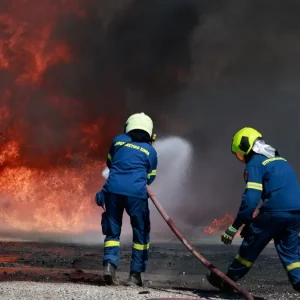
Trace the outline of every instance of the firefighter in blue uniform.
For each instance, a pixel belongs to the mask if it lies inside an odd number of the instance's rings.
[[[298,235],[300,231],[300,193],[298,181],[296,175],[288,162],[284,158],[280,156],[277,150],[265,143],[260,132],[252,128],[246,127],[236,133],[232,142],[232,152],[238,160],[246,164],[244,172],[244,178],[246,185],[242,198],[242,202],[238,213],[234,222],[222,235],[221,239],[224,244],[231,244],[239,229],[244,225],[241,234],[243,241],[238,254],[229,267],[227,272],[227,276],[234,281],[241,279],[248,272],[259,255],[269,242],[273,239],[278,255],[292,285],[296,291],[300,291],[300,256],[299,239]],[[208,281],[214,286],[222,290],[231,291],[227,284],[212,272],[207,277]],[[260,201],[261,198],[263,202],[260,208],[258,216],[253,218],[253,214]]]
[[[107,159],[107,166],[109,169],[109,175],[104,186],[100,192],[96,194],[96,203],[100,206],[105,207],[105,211],[102,215],[102,232],[106,237],[104,243],[104,256],[103,260],[104,272],[104,278],[107,284],[118,285],[116,271],[119,264],[120,248],[120,238],[122,223],[122,219],[124,208],[130,217],[131,224],[133,232],[133,245],[129,278],[126,283],[128,285],[134,285],[143,286],[141,272],[145,272],[147,264],[150,238],[150,218],[146,185],[150,185],[155,179],[158,160],[156,151],[152,145],[155,139],[155,134],[153,134],[153,123],[150,117],[143,113],[138,113],[129,117],[125,125],[124,133],[115,137],[110,148]]]

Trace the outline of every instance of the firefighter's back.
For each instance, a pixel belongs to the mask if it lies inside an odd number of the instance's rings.
[[[264,155],[254,154],[253,162],[261,169],[263,176],[263,188],[262,199],[264,202],[262,207],[262,211],[300,211],[300,192],[298,180],[296,174],[287,160],[282,157],[278,156],[273,158],[267,159]]]
[[[148,176],[154,161],[156,160],[156,151],[151,144],[144,142],[135,142],[126,134],[119,135],[113,140],[111,154],[111,163],[109,176],[104,187],[106,191],[110,193],[145,199],[147,195],[146,185]]]

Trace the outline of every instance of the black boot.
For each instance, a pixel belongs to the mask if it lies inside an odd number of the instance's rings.
[[[143,282],[141,277],[141,273],[135,272],[130,272],[129,277],[127,281],[125,283],[126,286],[138,286],[142,287],[143,286]]]
[[[103,277],[105,282],[109,285],[117,285],[119,284],[118,280],[116,276],[116,268],[115,266],[111,264],[106,262],[105,264],[104,262],[104,266]]]
[[[221,278],[214,273],[212,272],[210,272],[206,277],[209,283],[213,286],[217,288],[221,291],[225,293],[230,293],[234,292],[234,289],[230,286]]]

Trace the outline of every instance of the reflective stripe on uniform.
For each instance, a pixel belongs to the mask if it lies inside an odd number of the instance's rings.
[[[293,270],[297,268],[300,268],[300,262],[296,262],[291,264],[287,266],[286,265],[286,269],[288,272]]]
[[[253,265],[253,263],[249,261],[246,260],[239,255],[238,255],[234,258],[241,263],[243,265],[249,268]]]
[[[265,165],[271,162],[276,161],[283,160],[281,161],[285,161],[287,160],[281,157],[274,157],[276,158],[271,158],[263,161],[262,164]]]
[[[107,241],[104,243],[104,247],[120,247],[120,242],[118,241]]]
[[[134,249],[142,251],[145,250],[149,249],[150,245],[150,243],[146,244],[138,244],[134,243],[133,246]]]
[[[250,189],[254,189],[262,191],[263,189],[263,188],[262,184],[254,182],[249,182],[246,184],[246,188]]]
[[[111,161],[112,159],[112,158],[111,154],[108,154],[107,159]]]
[[[156,176],[156,170],[152,170],[152,172],[150,173],[148,173],[147,177],[149,180],[151,176]]]

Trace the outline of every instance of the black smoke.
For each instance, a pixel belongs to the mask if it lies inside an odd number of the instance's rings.
[[[82,19],[75,16],[62,19],[55,32],[54,38],[60,40],[66,40],[76,58],[76,62],[68,65],[58,65],[48,70],[44,77],[45,87],[52,91],[67,96],[85,99],[93,109],[90,113],[96,114],[103,111],[122,114],[126,117],[128,112],[139,110],[131,105],[132,98],[127,93],[137,93],[136,97],[140,107],[151,111],[162,110],[165,103],[164,111],[168,112],[168,97],[175,95],[187,85],[186,79],[192,65],[190,42],[193,32],[199,23],[198,1],[165,0],[160,2],[146,1],[116,1],[110,5],[104,5],[103,1],[93,1],[87,9],[87,17]]]
[[[287,157],[299,173],[298,160],[299,130],[298,117],[300,91],[298,85],[300,57],[300,3],[294,0],[268,1],[205,1],[165,0],[161,1],[128,1],[120,8],[121,1],[117,1],[99,18],[102,2],[96,0],[86,19],[63,20],[64,26],[58,27],[57,34],[65,39],[77,50],[78,65],[72,64],[63,76],[68,78],[68,83],[63,83],[59,89],[71,95],[90,95],[94,114],[107,108],[111,113],[119,113],[125,118],[128,113],[143,110],[150,113],[156,122],[157,130],[166,134],[179,134],[191,141],[195,149],[193,172],[189,187],[181,187],[186,189],[186,198],[183,205],[177,209],[185,212],[186,220],[196,225],[205,223],[213,216],[220,216],[226,211],[236,212],[243,189],[243,168],[231,155],[230,144],[233,133],[243,126],[252,126],[263,132],[267,142],[279,148],[280,152]],[[117,91],[119,96],[111,102],[107,95],[109,89]],[[98,103],[92,95],[98,95]],[[109,16],[104,23],[103,15]]]
[[[161,114],[169,112],[169,97],[176,95],[187,86],[187,78],[192,65],[191,50],[189,45],[193,32],[199,23],[199,8],[196,1],[178,1],[166,0],[159,3],[151,1],[116,1],[110,4],[99,1],[92,1],[85,7],[86,17],[82,18],[72,14],[67,17],[63,15],[57,25],[52,37],[53,41],[65,41],[71,50],[72,58],[70,63],[59,63],[47,69],[43,76],[42,86],[48,95],[70,98],[81,99],[84,105],[82,110],[76,110],[75,122],[90,120],[95,120],[104,115],[114,119],[121,131],[128,115],[137,111],[144,110],[153,116],[154,121],[158,121],[156,128],[165,131],[164,124],[159,124]],[[60,136],[65,140],[65,133]],[[34,110],[39,114],[40,110]]]

